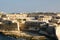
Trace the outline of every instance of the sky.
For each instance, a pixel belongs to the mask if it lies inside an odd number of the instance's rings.
[[[0,0],[0,11],[13,13],[14,11],[14,13],[23,12],[60,12],[60,0]]]

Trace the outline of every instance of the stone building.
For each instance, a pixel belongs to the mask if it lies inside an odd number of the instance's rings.
[[[52,16],[43,15],[39,15],[39,16],[38,20],[42,22],[47,22],[48,24],[50,19],[51,21]]]
[[[3,20],[5,21],[0,22],[1,23],[0,26],[0,30],[5,31],[17,31],[18,30],[17,23],[12,23],[12,21],[7,20]]]
[[[24,29],[21,30],[29,30],[38,31],[40,27],[41,26],[46,24],[46,22],[42,22],[36,21],[27,21],[26,20]]]
[[[6,14],[8,18],[8,19],[13,20],[19,19],[23,19],[27,17],[27,14]]]

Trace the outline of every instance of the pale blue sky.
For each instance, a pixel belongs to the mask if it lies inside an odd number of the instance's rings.
[[[37,11],[44,12],[44,11],[49,12],[60,12],[60,0],[0,0],[0,11],[9,12],[33,12]]]

